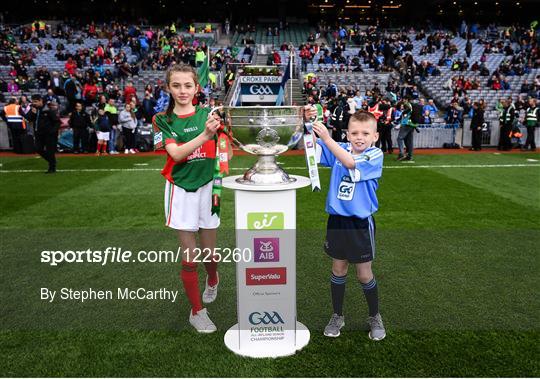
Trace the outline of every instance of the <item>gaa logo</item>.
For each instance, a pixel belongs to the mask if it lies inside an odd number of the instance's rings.
[[[249,322],[253,325],[258,325],[262,324],[265,325],[274,324],[272,325],[281,324],[285,324],[282,318],[278,312],[274,311],[275,312],[252,312],[249,316]]]
[[[263,85],[253,84],[255,85],[251,85],[249,89],[250,93],[254,95],[272,95],[273,93],[272,89],[267,85]]]

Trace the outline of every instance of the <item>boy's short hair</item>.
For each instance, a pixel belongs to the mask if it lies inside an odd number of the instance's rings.
[[[354,121],[359,122],[372,122],[376,129],[377,125],[377,120],[373,114],[364,110],[359,110],[352,114],[349,121],[349,124]]]

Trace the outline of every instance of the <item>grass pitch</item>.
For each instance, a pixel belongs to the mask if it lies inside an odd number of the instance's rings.
[[[236,356],[223,345],[223,333],[235,323],[236,301],[234,264],[220,265],[221,286],[217,301],[207,307],[219,331],[211,335],[197,335],[187,323],[188,304],[182,293],[179,302],[61,302],[49,304],[39,300],[40,287],[104,288],[122,286],[167,287],[181,290],[178,264],[64,264],[53,267],[38,262],[41,250],[96,249],[112,246],[135,249],[173,249],[177,246],[175,233],[163,226],[163,179],[159,173],[165,156],[60,157],[57,175],[43,175],[45,161],[31,157],[0,157],[1,260],[0,373],[4,376],[244,376],[278,377],[335,376],[539,376],[540,301],[537,293],[540,286],[539,248],[540,244],[540,158],[539,154],[517,154],[441,155],[418,155],[415,163],[400,163],[387,156],[379,189],[380,210],[377,214],[377,250],[374,271],[379,283],[381,310],[387,329],[387,339],[377,343],[368,340],[364,322],[367,311],[363,295],[351,269],[348,276],[344,311],[347,325],[338,339],[328,339],[321,333],[331,313],[329,286],[330,261],[322,251],[326,219],[324,204],[330,170],[320,168],[323,193],[312,193],[308,188],[297,191],[297,258],[298,318],[312,331],[309,345],[293,357],[255,360]],[[234,246],[233,191],[225,190],[218,246]],[[303,156],[279,157],[288,172],[306,176]],[[239,174],[254,162],[254,157],[239,156],[232,161],[233,174]],[[200,268],[201,286],[205,275]]]

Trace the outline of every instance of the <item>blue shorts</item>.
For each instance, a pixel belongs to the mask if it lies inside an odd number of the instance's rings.
[[[330,257],[340,260],[346,260],[350,263],[362,263],[372,261],[375,256],[375,233],[376,229],[374,219],[372,215],[364,219],[335,215],[329,215],[327,226],[326,240],[324,246],[325,251]]]

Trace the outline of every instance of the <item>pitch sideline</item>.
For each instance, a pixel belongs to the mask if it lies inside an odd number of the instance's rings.
[[[465,165],[459,164],[455,165],[448,164],[444,165],[407,165],[383,166],[383,169],[407,169],[452,168],[505,168],[528,167],[540,167],[540,164],[473,164]],[[156,171],[161,171],[161,168],[112,168],[108,169],[104,168],[97,168],[93,169],[58,169],[57,172],[75,173],[82,172],[133,172]],[[43,170],[33,169],[24,169],[20,170],[0,170],[0,174],[19,173],[38,173],[43,172]],[[285,167],[286,170],[306,170],[306,167]],[[245,167],[241,168],[231,168],[230,171],[244,171],[249,169],[249,167]],[[319,167],[322,169],[330,169],[327,167]]]

